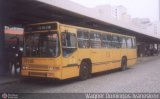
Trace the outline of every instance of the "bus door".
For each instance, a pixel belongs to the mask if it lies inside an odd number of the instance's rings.
[[[77,55],[78,51],[77,53],[77,43],[76,30],[71,28],[61,27],[61,38],[62,54],[62,67],[63,65],[62,69],[63,67],[62,72],[62,78],[64,79],[73,77],[78,76],[79,76],[79,71],[77,57],[78,53]]]

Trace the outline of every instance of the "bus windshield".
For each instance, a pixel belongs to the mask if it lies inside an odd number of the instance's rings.
[[[56,33],[38,33],[34,34],[26,34],[25,37],[24,52],[24,56],[27,57],[58,57],[60,51],[59,50],[59,43],[58,34]]]

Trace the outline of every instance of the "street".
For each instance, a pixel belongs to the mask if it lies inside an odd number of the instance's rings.
[[[39,79],[28,79],[26,80],[22,79],[18,81],[11,83],[0,85],[0,92],[3,93],[3,92],[10,93],[113,93],[159,93],[160,91],[160,57],[158,56],[159,57],[154,57],[140,63],[138,63],[134,66],[125,71],[115,70],[105,72],[101,73],[95,74],[89,79],[84,81],[80,81],[76,78],[62,81],[53,80]]]

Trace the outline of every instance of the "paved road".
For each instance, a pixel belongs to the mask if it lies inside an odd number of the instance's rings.
[[[111,92],[124,93],[124,92],[131,93],[139,92],[148,93],[160,93],[160,57],[155,57],[147,60],[142,63],[139,63],[133,67],[125,71],[114,70],[112,71],[102,73],[94,75],[93,76],[92,78],[85,81],[80,81],[76,79],[67,80],[63,81],[60,81],[40,79],[21,80],[13,83],[2,85],[0,85],[0,92],[15,93],[98,93],[107,93]]]

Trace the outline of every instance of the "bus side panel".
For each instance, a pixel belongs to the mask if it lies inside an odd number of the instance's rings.
[[[121,49],[112,49],[112,64],[113,68],[119,68],[121,65],[122,51]]]
[[[79,66],[84,59],[90,59],[92,62],[91,53],[91,49],[87,48],[88,49],[79,48],[78,51],[78,62]]]
[[[102,57],[103,50],[102,52],[102,50],[97,48],[93,48],[92,50],[91,48],[91,53],[92,67],[92,71],[93,73],[102,71],[103,69],[104,71],[105,64],[102,64],[103,55]]]
[[[93,61],[92,64],[93,62],[92,66],[93,64],[92,69],[92,73],[94,73],[108,70],[113,69],[111,61],[111,50],[109,49],[98,49],[97,51],[100,53],[97,53],[98,55],[95,54],[94,56],[94,53],[92,57],[94,57],[96,61],[99,61],[97,62]]]
[[[136,49],[128,49],[127,51],[128,61],[127,62],[128,66],[134,65],[137,61],[137,53]]]
[[[75,52],[71,55],[70,56],[65,58],[64,56],[62,59],[62,79],[72,78],[75,77],[79,76],[79,67],[77,58],[78,52],[77,51]]]
[[[62,70],[62,79],[66,79],[76,77],[80,76],[79,75],[79,70],[78,66],[73,66],[75,67],[66,67],[65,69],[65,66]]]

